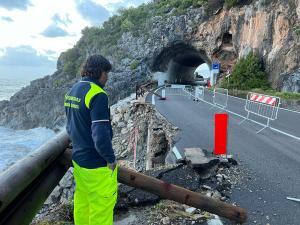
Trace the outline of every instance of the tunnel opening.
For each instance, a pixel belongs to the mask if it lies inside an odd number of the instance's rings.
[[[179,84],[194,84],[196,80],[195,70],[199,67],[198,66],[205,63],[206,64],[211,65],[211,61],[204,50],[199,50],[188,44],[183,42],[173,42],[163,49],[154,57],[151,64],[151,70],[154,72],[160,72],[165,74],[164,79],[168,79],[168,83]]]

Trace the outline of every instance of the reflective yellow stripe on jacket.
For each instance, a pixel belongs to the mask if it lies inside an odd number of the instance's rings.
[[[99,86],[91,82],[90,84],[91,86],[90,90],[88,91],[85,97],[85,105],[89,110],[90,108],[90,103],[93,97],[98,94],[101,93],[105,93],[107,96],[107,93]]]

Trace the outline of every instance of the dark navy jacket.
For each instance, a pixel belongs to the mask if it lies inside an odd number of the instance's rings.
[[[112,138],[113,134],[110,119],[110,111],[108,105],[108,98],[105,92],[99,93],[95,95],[91,95],[91,90],[92,86],[102,90],[102,85],[97,80],[90,78],[84,78],[74,85],[65,97],[65,107],[67,118],[67,126],[66,128],[73,145],[72,158],[79,166],[90,169],[105,166],[109,163],[113,163],[115,160],[115,156],[112,147]],[[90,95],[90,99],[86,97]]]

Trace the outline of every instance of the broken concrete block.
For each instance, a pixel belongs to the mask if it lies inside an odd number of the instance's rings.
[[[185,148],[185,158],[188,163],[194,168],[208,168],[218,163],[219,163],[220,160],[218,158],[212,157],[207,157],[203,150],[200,148]]]

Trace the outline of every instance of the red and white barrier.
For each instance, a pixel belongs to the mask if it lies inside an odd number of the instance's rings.
[[[277,119],[279,107],[281,103],[280,102],[280,98],[278,97],[261,94],[257,93],[249,92],[247,96],[246,104],[245,105],[245,109],[247,112],[247,117],[240,123],[241,125],[244,121],[249,119],[250,114],[254,114],[263,118],[267,119],[267,125],[257,132],[258,133],[265,129],[265,128],[269,127],[270,121],[270,120],[274,120]]]
[[[250,98],[251,101],[254,101],[262,103],[271,105],[275,105],[276,103],[277,98],[275,97],[269,96],[253,93],[251,93]]]

